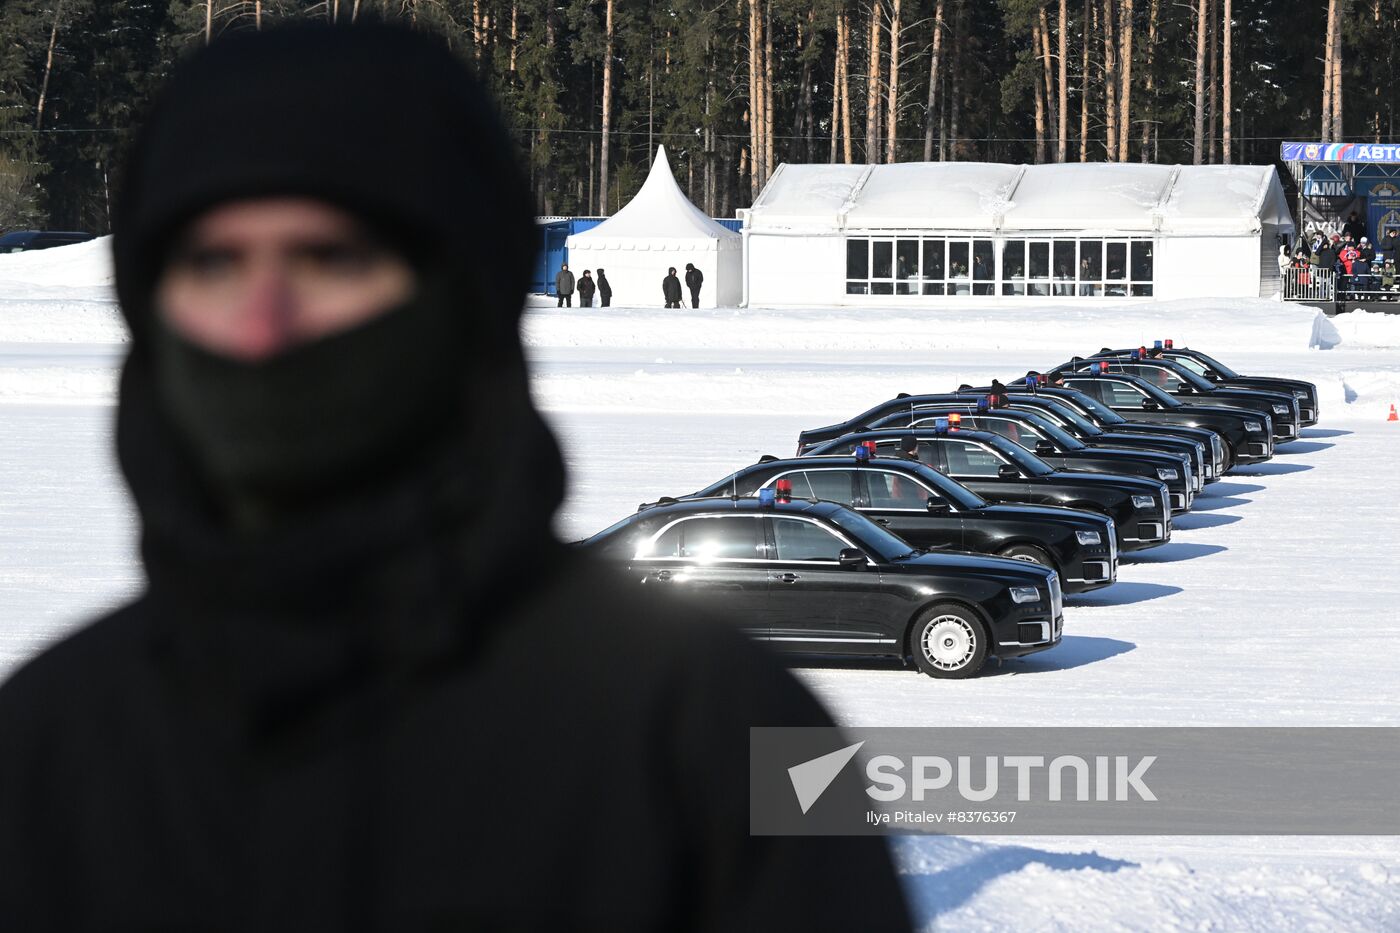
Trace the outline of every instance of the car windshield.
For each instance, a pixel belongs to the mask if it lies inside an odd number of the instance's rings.
[[[1079,392],[1071,399],[1063,399],[1065,404],[1077,407],[1102,424],[1111,425],[1119,425],[1127,423],[1126,419],[1110,408],[1088,394]]]
[[[994,449],[1006,459],[1014,463],[1031,476],[1044,476],[1055,472],[1053,468],[1039,457],[1022,447],[996,435],[988,435],[985,440]]]
[[[833,524],[853,538],[864,548],[880,559],[889,562],[903,559],[918,553],[908,543],[858,512],[850,509],[842,508],[831,513],[828,518]]]
[[[1183,366],[1178,361],[1169,361],[1173,364],[1168,369],[1176,376],[1189,384],[1198,391],[1207,392],[1212,391],[1214,387],[1211,381]]]
[[[1085,449],[1086,445],[1050,420],[1049,418],[1038,412],[1022,411],[1027,422],[1052,439],[1061,448],[1067,450],[1080,450]]]
[[[1161,407],[1165,409],[1171,409],[1181,407],[1182,403],[1165,391],[1142,378],[1129,376],[1133,385],[1147,395]]]
[[[1192,354],[1211,368],[1215,370],[1223,377],[1227,379],[1240,378],[1240,374],[1209,356],[1199,351],[1192,351]]]
[[[1069,404],[1056,399],[1050,400],[1041,398],[1035,408],[1036,412],[1048,419],[1053,419],[1056,423],[1067,426],[1080,435],[1090,437],[1098,437],[1104,433],[1102,429],[1078,412]]]
[[[945,498],[953,502],[959,510],[971,510],[984,508],[989,504],[974,492],[961,484],[936,470],[922,463],[909,463],[917,477]]]

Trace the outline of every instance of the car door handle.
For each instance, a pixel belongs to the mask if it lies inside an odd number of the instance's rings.
[[[792,573],[783,573],[778,576],[779,581],[786,583],[796,583],[800,578],[799,574]]]
[[[651,575],[653,579],[662,582],[666,582],[672,580],[672,571],[668,570],[661,570],[655,572]]]

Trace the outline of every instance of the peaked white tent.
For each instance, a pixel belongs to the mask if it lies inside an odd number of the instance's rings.
[[[742,259],[741,236],[706,216],[685,196],[674,179],[663,147],[659,147],[648,177],[634,198],[614,215],[592,229],[568,237],[566,244],[569,268],[579,278],[584,270],[604,269],[613,291],[613,306],[658,306],[663,303],[662,282],[669,267],[675,267],[682,282],[683,303],[689,307],[689,293],[684,284],[685,265],[690,262],[705,275],[699,300],[702,307],[736,307],[742,297]]]

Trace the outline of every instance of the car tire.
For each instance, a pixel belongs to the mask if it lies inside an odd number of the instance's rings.
[[[999,552],[997,556],[1038,564],[1052,570],[1058,569],[1050,555],[1040,548],[1032,545],[1018,544],[1006,548]]]
[[[910,651],[916,667],[926,675],[940,679],[961,679],[973,677],[981,670],[988,654],[989,640],[987,630],[971,610],[954,604],[944,604],[932,608],[921,614],[912,627],[910,634]]]

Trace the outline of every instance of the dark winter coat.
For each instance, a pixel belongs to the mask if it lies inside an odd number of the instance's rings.
[[[663,278],[663,295],[666,302],[679,302],[682,298],[681,284],[679,278],[673,274],[669,274]]]
[[[568,296],[573,294],[575,290],[575,276],[571,271],[562,269],[556,274],[556,290],[558,295]]]
[[[286,32],[275,29],[217,42],[182,67],[143,133],[114,214],[117,291],[133,337],[119,386],[116,453],[140,515],[146,588],[130,603],[47,649],[0,685],[0,926],[14,931],[907,930],[899,889],[882,842],[872,838],[770,838],[749,836],[749,727],[828,723],[810,693],[728,623],[649,596],[552,538],[549,525],[564,488],[559,452],[531,401],[516,325],[535,248],[528,193],[505,135],[481,131],[487,103],[447,52],[420,35],[373,26]],[[257,190],[340,193],[346,206],[404,233],[426,287],[416,297],[460,322],[461,400],[424,447],[343,495],[250,534],[231,529],[159,397],[151,298],[163,248],[192,209]],[[389,151],[362,155],[344,139],[381,111],[431,131],[432,145],[448,147],[434,170],[386,178],[366,166],[411,163],[413,133],[372,137]],[[499,289],[444,274],[459,256],[481,256]],[[475,203],[492,219],[488,238],[462,223]],[[345,160],[313,158],[338,141]],[[408,76],[409,86],[379,80],[384,72]],[[209,96],[238,89],[214,109]],[[457,178],[491,179],[463,190]],[[245,93],[262,106],[238,109]]]
[[[1358,218],[1354,220],[1349,220],[1343,225],[1342,230],[1343,237],[1350,235],[1354,243],[1359,243],[1361,238],[1368,235],[1365,222]]]
[[[704,278],[702,272],[696,268],[691,268],[685,272],[685,283],[688,289],[692,292],[698,292],[702,286]]]
[[[610,284],[604,274],[600,273],[597,278],[597,286],[598,292],[601,298],[606,301],[611,299],[613,292]]]
[[[586,275],[577,280],[577,290],[580,297],[586,300],[591,300],[596,290],[596,285],[591,276]]]
[[[1330,270],[1334,268],[1337,262],[1338,256],[1337,249],[1330,245],[1325,245],[1317,250],[1317,265],[1321,268]]]
[[[1376,251],[1368,244],[1358,247],[1359,259],[1363,260],[1368,263],[1374,262]]]
[[[1400,235],[1392,236],[1388,235],[1382,239],[1378,247],[1382,252],[1385,259],[1395,262],[1400,261]]]

